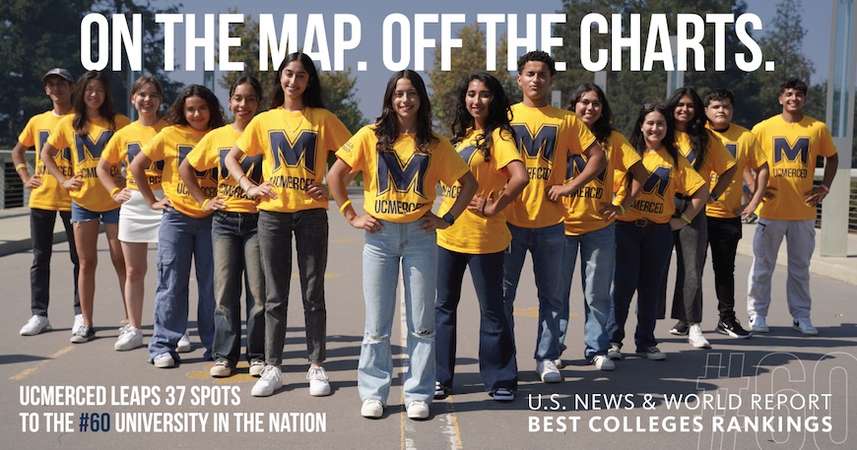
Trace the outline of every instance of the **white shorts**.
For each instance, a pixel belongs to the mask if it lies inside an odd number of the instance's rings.
[[[121,242],[138,243],[158,243],[158,230],[160,226],[162,211],[153,210],[145,200],[140,192],[136,190],[131,190],[132,194],[130,199],[121,205],[119,217],[118,238]],[[163,195],[161,190],[152,191],[157,199],[161,199]]]

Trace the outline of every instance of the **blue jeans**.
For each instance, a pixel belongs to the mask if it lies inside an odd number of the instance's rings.
[[[539,228],[523,228],[507,224],[513,238],[505,256],[504,267],[503,292],[507,318],[514,331],[513,306],[518,285],[527,250],[531,253],[538,296],[539,319],[534,356],[535,360],[554,360],[560,357],[560,339],[559,316],[563,303],[560,298],[559,289],[563,268],[562,250],[564,243],[564,225],[560,224]]]
[[[438,247],[437,301],[435,306],[436,328],[437,381],[444,386],[452,387],[455,370],[457,331],[457,311],[465,269],[469,267],[480,309],[479,334],[479,369],[486,391],[493,392],[500,388],[515,390],[517,386],[517,369],[513,334],[505,313],[502,294],[502,284],[504,253],[478,254],[465,254]],[[465,328],[471,333],[474,324],[468,323]]]
[[[363,286],[365,310],[365,326],[358,368],[358,390],[362,400],[373,399],[386,403],[392,378],[392,360],[390,338],[397,303],[396,292],[400,264],[403,272],[404,295],[407,335],[407,350],[410,366],[405,378],[403,388],[406,402],[418,400],[430,402],[433,397],[436,372],[434,348],[435,330],[435,318],[434,314],[437,261],[436,234],[422,229],[419,221],[403,224],[381,221],[384,228],[374,233],[366,233],[363,254]]]
[[[579,248],[581,256],[581,264],[580,271],[585,302],[584,337],[585,344],[584,357],[590,361],[597,355],[606,355],[610,339],[609,330],[614,319],[613,302],[610,290],[613,282],[615,265],[615,226],[612,224],[604,228],[577,236],[565,236],[565,243],[563,251],[563,276],[561,297],[563,304],[559,320],[561,349],[565,350],[565,340],[569,319],[570,291]]]
[[[204,359],[211,359],[214,325],[213,266],[211,231],[211,217],[195,218],[187,216],[171,208],[165,208],[159,231],[158,254],[158,283],[155,296],[154,315],[154,331],[148,348],[151,359],[163,353],[170,353],[176,362],[180,361],[176,349],[177,343],[187,329],[189,284],[191,262],[193,258],[198,285],[197,330],[205,350]]]
[[[665,279],[664,272],[668,270],[669,261],[672,249],[673,237],[669,224],[656,224],[649,222],[616,222],[616,264],[614,281],[612,290],[614,303],[615,319],[611,332],[611,342],[621,344],[625,336],[625,326],[633,294],[637,292],[637,325],[635,336],[637,351],[642,351],[657,344],[654,333],[658,312],[658,307],[664,294],[663,284]]]
[[[257,229],[258,213],[223,212],[219,211],[214,214],[212,225],[215,276],[214,283],[217,305],[214,315],[215,329],[213,345],[215,358],[225,358],[234,369],[240,357],[241,333],[241,304],[242,284],[244,288],[247,336],[246,341],[246,356],[248,361],[264,359],[265,319],[265,287]]]
[[[103,224],[118,224],[120,207],[111,210],[100,212],[92,211],[84,208],[73,202],[72,201],[71,212],[71,223],[80,223],[92,221],[98,221]]]

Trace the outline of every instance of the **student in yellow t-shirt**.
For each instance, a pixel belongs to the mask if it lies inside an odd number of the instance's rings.
[[[331,191],[347,221],[354,227],[366,231],[363,255],[363,286],[365,310],[365,325],[358,372],[358,389],[362,401],[361,416],[369,418],[380,418],[388,396],[393,373],[390,340],[396,303],[396,282],[401,264],[404,283],[407,321],[407,350],[410,366],[403,385],[406,412],[410,419],[425,419],[429,417],[429,405],[433,397],[435,382],[435,305],[437,274],[437,250],[435,230],[450,227],[467,207],[477,188],[476,180],[466,164],[447,140],[436,136],[432,130],[430,101],[422,78],[413,70],[395,72],[387,83],[380,116],[373,125],[364,127],[336,152],[337,160],[328,174]],[[441,181],[449,187],[459,182],[461,188],[455,201],[441,219],[430,211],[436,195],[436,184]],[[349,173],[362,172],[364,183],[364,215],[358,215],[348,198],[346,183]]]
[[[580,271],[585,303],[584,332],[584,357],[600,370],[613,370],[616,366],[607,356],[610,340],[609,327],[613,317],[613,302],[610,294],[614,276],[615,258],[615,232],[614,219],[636,196],[642,184],[649,176],[642,164],[640,156],[622,135],[612,127],[612,113],[607,99],[600,87],[591,83],[586,83],[578,87],[572,98],[569,109],[575,112],[593,133],[607,155],[608,165],[598,176],[562,200],[567,209],[565,217],[565,237],[563,249],[563,272],[560,290],[563,307],[560,314],[561,350],[565,350],[566,331],[568,326],[571,287],[578,251],[581,257]],[[585,166],[586,160],[583,155],[569,155],[565,181],[574,180]],[[620,200],[614,198],[614,177],[630,181],[630,192]],[[557,366],[562,367],[562,361],[558,359]]]
[[[787,241],[788,263],[787,302],[795,329],[806,335],[819,334],[811,320],[811,298],[809,286],[809,265],[815,245],[815,227],[816,207],[828,193],[838,166],[838,156],[829,131],[825,123],[805,115],[803,111],[806,102],[807,86],[802,80],[792,79],[781,84],[778,100],[782,107],[782,113],[756,124],[752,130],[770,171],[767,187],[758,215],[759,219],[753,242],[754,257],[749,279],[747,306],[752,332],[768,332],[766,319],[771,298],[771,281],[779,248],[784,237]],[[812,186],[817,157],[824,157],[824,173],[822,183]],[[765,187],[757,184],[758,190]]]
[[[714,177],[718,180],[712,189],[710,198],[716,199],[729,185],[736,171],[734,158],[726,151],[719,139],[715,138],[706,128],[707,121],[702,100],[693,88],[685,87],[676,90],[667,101],[666,105],[673,117],[676,130],[676,145],[679,151],[692,165],[694,170],[707,181]],[[688,337],[689,344],[695,348],[710,348],[710,344],[703,335],[701,329],[702,311],[702,275],[708,243],[706,214],[698,214],[690,225],[674,232],[674,242],[677,257],[676,280],[673,298],[671,317],[678,320],[669,333]],[[689,199],[679,193],[676,197],[676,215],[680,215],[686,208]]]
[[[253,76],[242,76],[233,83],[229,91],[229,109],[233,114],[235,121],[211,131],[196,145],[179,167],[180,175],[194,198],[208,210],[214,211],[212,225],[215,300],[213,354],[215,361],[209,372],[211,377],[228,377],[235,371],[240,356],[241,344],[241,302],[242,284],[248,287],[245,295],[247,339],[246,352],[250,375],[258,378],[264,368],[264,302],[265,288],[257,230],[258,216],[255,200],[248,198],[235,180],[231,178],[223,162],[246,126],[255,115],[262,99],[262,86]],[[197,182],[196,173],[214,170],[218,172],[218,195],[212,199],[207,198]],[[261,156],[245,156],[240,163],[254,183],[261,183]]]
[[[52,110],[31,117],[20,134],[11,154],[17,172],[25,188],[29,190],[30,226],[33,255],[33,261],[30,272],[31,296],[31,317],[18,332],[23,336],[31,336],[52,329],[48,319],[48,311],[50,292],[50,262],[52,253],[54,229],[57,213],[63,222],[69,247],[69,254],[73,267],[73,285],[74,331],[82,325],[78,287],[79,266],[70,213],[71,200],[66,190],[61,187],[53,176],[47,173],[40,156],[41,150],[52,129],[61,118],[71,112],[71,91],[74,80],[67,70],[59,68],[50,69],[42,78],[43,87],[52,104]],[[57,154],[55,164],[68,176],[71,172],[71,152],[67,148]],[[34,172],[31,177],[23,153],[29,148],[35,148],[35,161]]]
[[[192,259],[195,269],[198,296],[197,315],[198,333],[205,350],[202,359],[211,360],[214,325],[213,265],[211,232],[211,212],[198,203],[179,175],[179,166],[196,145],[211,129],[224,126],[223,115],[217,98],[208,88],[198,85],[190,85],[184,89],[170,108],[165,120],[168,124],[148,142],[131,162],[130,169],[140,192],[152,209],[163,210],[158,241],[158,284],[154,304],[154,331],[148,346],[150,361],[158,368],[174,367],[179,361],[178,352],[190,351],[190,342],[184,343],[187,329],[188,305],[188,287]],[[155,198],[146,170],[154,162],[163,162],[161,185],[165,197],[161,199]],[[214,198],[217,188],[216,173],[212,170],[195,174],[199,185],[207,198]]]
[[[641,108],[630,142],[642,157],[642,164],[650,175],[637,196],[617,219],[616,230],[616,265],[613,295],[615,320],[608,357],[612,359],[622,359],[621,347],[625,334],[624,328],[633,294],[637,292],[637,328],[634,336],[637,353],[650,360],[663,360],[667,356],[658,349],[654,333],[659,304],[663,301],[665,277],[672,249],[673,231],[689,225],[695,216],[703,210],[708,194],[706,181],[696,172],[676,148],[670,110],[660,104],[646,104]],[[674,217],[675,207],[673,199],[676,192],[690,197],[688,208],[678,217]]]
[[[349,139],[350,133],[339,119],[324,107],[320,80],[314,64],[305,53],[296,52],[287,56],[278,68],[271,109],[252,119],[226,157],[225,163],[231,175],[248,197],[259,199],[258,236],[266,289],[265,310],[265,353],[266,367],[250,393],[255,396],[271,396],[282,384],[281,366],[283,353],[292,265],[291,251],[293,233],[300,274],[309,367],[307,374],[310,396],[325,396],[331,392],[328,377],[322,365],[326,357],[326,311],[324,289],[324,276],[327,264],[328,242],[327,191],[322,184],[327,165],[327,157]],[[256,185],[240,162],[247,157],[261,157],[263,183]]]
[[[509,121],[510,104],[500,82],[489,73],[477,73],[468,77],[458,90],[452,141],[460,157],[466,162],[479,185],[479,190],[469,206],[451,226],[437,231],[438,259],[436,315],[436,351],[437,373],[434,399],[443,399],[452,392],[456,355],[456,319],[464,272],[469,267],[480,308],[479,335],[479,367],[484,386],[493,399],[499,401],[513,401],[517,384],[517,370],[513,332],[504,312],[502,286],[504,251],[512,240],[506,224],[504,210],[520,193],[528,182],[527,173],[516,147],[515,137]],[[441,183],[442,201],[439,211],[445,214],[455,202],[462,187],[457,182],[451,185]]]
[[[742,236],[742,228],[741,217],[750,216],[761,201],[764,189],[756,190],[747,205],[742,203],[743,186],[746,172],[757,167],[757,160],[764,159],[759,157],[755,138],[748,130],[732,122],[734,96],[730,90],[718,89],[707,94],[704,101],[708,122],[707,126],[715,138],[719,139],[726,149],[736,159],[736,172],[730,184],[717,200],[711,200],[706,207],[708,237],[715,280],[715,289],[718,300],[719,320],[715,331],[736,338],[750,338],[750,333],[742,327],[735,315],[734,272],[734,265],[738,242]],[[763,163],[757,172],[765,185],[768,174],[767,164]],[[712,176],[711,184],[713,190],[720,180]]]
[[[74,113],[63,117],[55,126],[41,152],[41,156],[46,168],[63,188],[68,190],[72,200],[71,211],[71,221],[74,225],[75,243],[80,261],[79,284],[83,325],[73,332],[70,342],[75,343],[88,342],[96,336],[93,321],[93,306],[95,291],[95,272],[97,261],[97,241],[100,223],[104,225],[112,262],[118,278],[120,289],[124,298],[125,266],[120,244],[117,237],[119,206],[111,197],[98,180],[95,169],[105,146],[114,133],[129,123],[127,116],[114,113],[108,76],[104,72],[88,71],[77,82],[72,103]],[[73,176],[68,177],[57,165],[54,159],[60,149],[71,148]]]
[[[584,123],[573,113],[549,105],[551,86],[556,71],[554,59],[544,51],[531,51],[519,57],[517,83],[523,94],[523,101],[512,106],[513,117],[511,124],[516,133],[518,148],[528,172],[530,183],[508,209],[507,217],[512,239],[504,261],[504,302],[508,319],[514,328],[513,308],[518,284],[527,252],[531,253],[538,296],[539,324],[536,337],[534,356],[537,371],[543,383],[562,382],[562,374],[555,364],[561,353],[559,315],[564,306],[558,288],[564,270],[561,249],[564,243],[564,219],[567,207],[561,202],[562,197],[576,191],[601,173],[606,166],[606,159],[600,145]],[[569,155],[586,155],[586,163],[578,177],[564,184]]]
[[[122,328],[113,349],[119,351],[127,351],[143,346],[142,323],[145,275],[147,271],[148,243],[156,243],[161,219],[161,212],[150,208],[137,187],[129,168],[130,163],[143,147],[165,125],[158,116],[163,94],[160,83],[153,76],[142,76],[136,80],[131,90],[130,101],[137,111],[138,120],[115,133],[108,143],[96,168],[99,179],[117,204],[121,204],[119,217],[118,234],[126,264],[125,300],[129,323]],[[161,171],[155,163],[146,170],[147,176],[159,195]],[[126,186],[121,186],[112,174],[124,167]]]

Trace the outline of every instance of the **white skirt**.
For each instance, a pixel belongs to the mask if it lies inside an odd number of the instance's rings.
[[[162,215],[161,211],[153,210],[146,201],[140,192],[136,190],[132,190],[131,198],[126,202],[121,205],[118,230],[118,239],[123,242],[136,243],[158,243],[158,231],[160,224]],[[153,191],[155,197],[159,199],[163,197],[163,192],[160,190]]]

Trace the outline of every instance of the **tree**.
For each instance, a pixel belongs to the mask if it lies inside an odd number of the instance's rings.
[[[158,27],[154,22],[154,14],[161,12],[176,12],[176,7],[157,8],[131,0],[108,1],[74,0],[59,2],[35,2],[23,0],[11,0],[0,3],[0,80],[3,90],[3,101],[0,105],[0,142],[6,145],[13,143],[28,118],[49,108],[51,103],[42,90],[41,75],[52,67],[65,67],[76,75],[82,72],[80,65],[80,24],[84,15],[90,11],[104,14],[123,13],[139,13],[143,15],[144,41],[144,63],[146,70],[158,77],[169,95],[177,90],[178,83],[170,82],[162,69],[162,57],[163,39]],[[116,111],[123,111],[126,103],[127,76],[115,74],[114,94]]]
[[[429,73],[432,95],[432,109],[434,122],[443,130],[450,130],[456,109],[457,93],[460,85],[471,73],[485,71],[486,63],[485,34],[475,25],[468,25],[461,29],[458,36],[462,41],[462,47],[452,49],[451,56],[451,66],[449,71],[441,70],[440,52],[435,52],[433,69]],[[500,81],[511,102],[517,102],[520,98],[520,94],[514,80],[505,67],[506,44],[504,39],[497,47],[497,65],[498,69],[490,73]]]
[[[258,23],[252,19],[245,19],[245,23],[232,25],[231,35],[240,36],[242,45],[231,50],[229,58],[233,61],[244,61],[245,72],[227,72],[223,74],[219,82],[222,87],[228,90],[237,79],[246,74],[254,75],[260,82],[265,90],[263,104],[268,105],[273,87],[280,85],[276,77],[276,68],[260,72],[258,59],[259,47]],[[323,89],[323,100],[327,109],[337,116],[353,134],[367,122],[359,108],[355,88],[356,79],[350,70],[335,72],[325,72],[319,71],[319,76]]]

